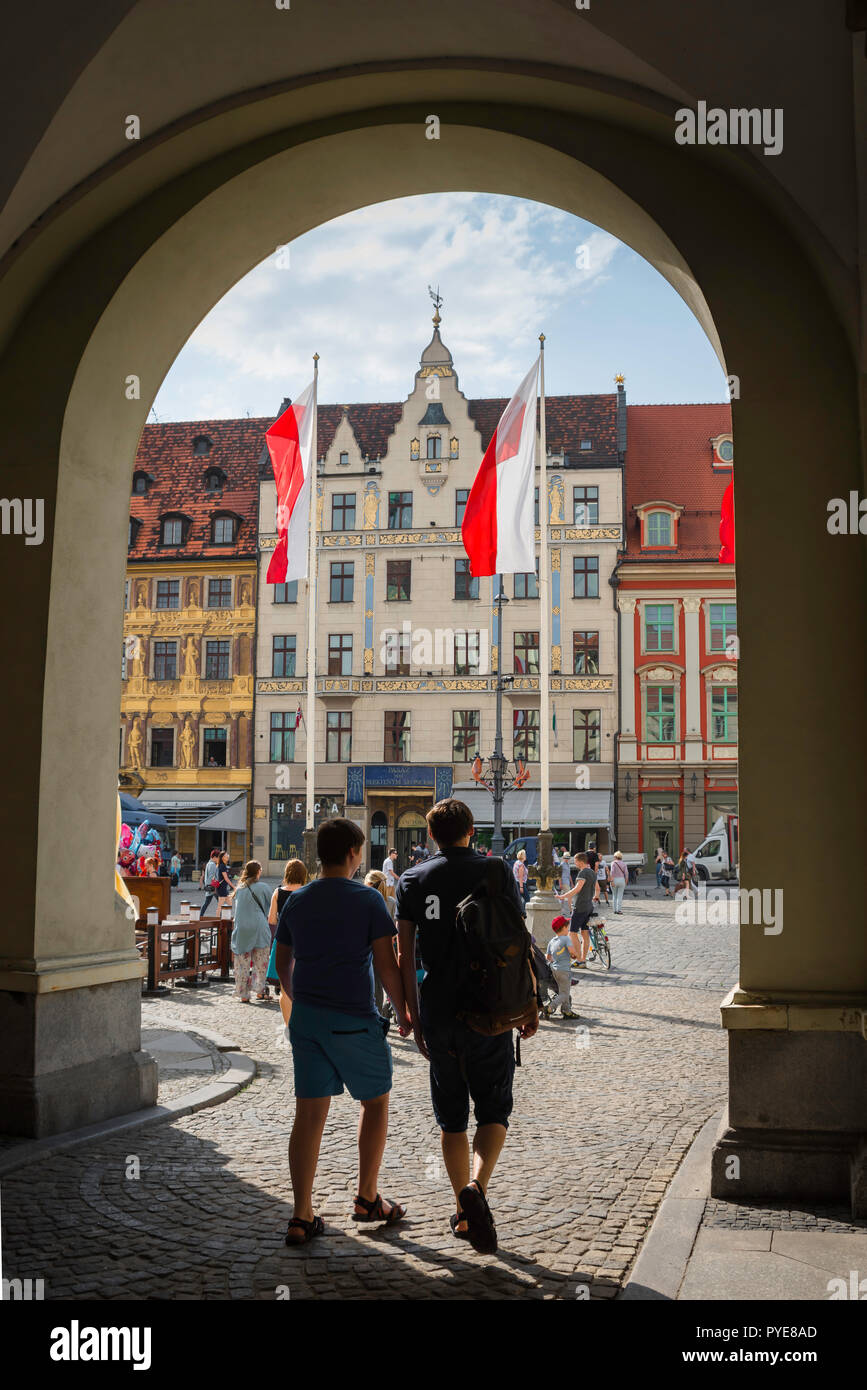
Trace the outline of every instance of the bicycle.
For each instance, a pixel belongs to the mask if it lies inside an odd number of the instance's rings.
[[[610,942],[606,932],[604,922],[593,923],[592,919],[587,923],[590,936],[591,950],[587,958],[588,963],[596,961],[609,971],[611,967],[611,957]]]

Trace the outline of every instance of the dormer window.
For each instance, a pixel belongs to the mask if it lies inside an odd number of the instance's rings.
[[[717,468],[731,468],[733,464],[733,439],[731,434],[722,434],[710,440],[712,451],[712,467]]]
[[[128,548],[130,549],[134,547],[142,523],[136,518],[130,517],[129,521],[128,540]]]
[[[134,495],[146,495],[150,481],[149,475],[143,471],[139,470],[134,473],[132,491]]]
[[[585,438],[580,440],[579,448],[581,452],[593,450],[592,439]]]
[[[212,545],[227,545],[235,542],[237,531],[237,518],[231,515],[215,516],[212,521]]]
[[[658,511],[647,515],[647,545],[651,547],[671,545],[672,518],[670,513]]]
[[[221,469],[213,467],[207,470],[204,476],[204,482],[205,490],[209,492],[218,492],[222,489],[226,481],[226,475]]]
[[[188,520],[180,515],[171,515],[162,518],[160,524],[161,545],[168,547],[178,547],[184,544],[188,527]]]
[[[348,467],[349,463],[349,454],[346,450],[339,453],[339,466],[344,467]]]
[[[204,435],[201,435],[194,438],[193,443],[193,453],[197,456],[206,456],[210,453],[213,446],[210,438]]]
[[[678,523],[684,507],[667,501],[660,500],[647,503],[635,509],[640,525],[641,549],[676,549],[678,542]]]

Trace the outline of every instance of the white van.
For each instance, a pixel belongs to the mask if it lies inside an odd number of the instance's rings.
[[[703,881],[716,878],[725,879],[738,877],[738,815],[729,814],[718,818],[708,835],[695,850],[695,870],[698,878]]]

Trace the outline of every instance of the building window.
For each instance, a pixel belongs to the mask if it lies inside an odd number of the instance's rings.
[[[599,631],[582,630],[573,632],[573,673],[583,675],[599,674]]]
[[[438,459],[442,458],[442,440],[440,435],[428,435],[426,445],[426,455],[429,460]]]
[[[279,678],[294,677],[296,673],[296,635],[274,635],[272,641],[272,676]]]
[[[585,527],[598,524],[598,486],[575,486],[573,490],[573,524],[578,527]]]
[[[156,586],[156,609],[180,609],[180,580],[158,580]]]
[[[230,640],[208,640],[205,644],[205,678],[209,680],[219,679],[226,680],[230,678]]]
[[[232,583],[231,579],[220,578],[222,579],[208,579],[208,592],[207,607],[224,609],[232,607]]]
[[[165,518],[161,524],[161,542],[163,546],[170,546],[175,547],[183,544],[183,520],[179,518]]]
[[[144,472],[139,471],[134,474],[132,492],[137,495],[145,495],[148,490],[148,484],[149,482],[148,475]]]
[[[126,638],[122,643],[121,675],[122,681],[127,680],[127,653]]]
[[[216,545],[226,545],[234,542],[236,531],[236,521],[234,517],[214,517],[212,533],[212,543]]]
[[[670,513],[658,511],[647,514],[646,522],[646,547],[652,547],[672,546],[672,517]]]
[[[465,631],[461,630],[454,633],[454,665],[455,675],[466,676],[478,674],[480,665],[480,635],[478,631]]]
[[[580,451],[584,452],[592,450],[592,439],[581,439],[579,445]]]
[[[210,453],[212,446],[212,441],[206,436],[202,435],[194,438],[193,443],[193,453],[197,456],[205,456]]]
[[[411,716],[409,711],[384,711],[384,763],[405,763],[410,761],[410,746]]]
[[[154,641],[154,660],[153,677],[156,681],[177,679],[177,643],[173,641]]]
[[[172,767],[174,760],[174,730],[153,728],[151,732],[151,744],[150,767]]]
[[[386,567],[386,599],[390,601],[409,601],[411,593],[411,561],[405,560],[396,561],[388,560]]]
[[[480,710],[455,710],[452,716],[452,762],[471,762],[480,752]]]
[[[539,561],[537,557],[535,572],[515,572],[513,583],[513,598],[518,599],[534,599],[539,597],[538,580]]]
[[[601,711],[597,709],[575,709],[573,713],[573,761],[580,763],[599,762],[601,758]]]
[[[352,660],[353,640],[352,635],[342,634],[330,634],[328,640],[328,676],[345,676],[352,674]]]
[[[401,633],[394,628],[386,634],[383,647],[383,661],[385,673],[389,675],[408,675],[410,670],[411,648],[411,633]]]
[[[129,610],[130,582],[128,578],[125,582],[124,591],[124,610]]]
[[[710,639],[710,651],[725,651],[727,647],[727,639],[736,633],[736,604],[709,604]]]
[[[298,583],[297,579],[286,583],[278,583],[273,586],[273,603],[278,604],[297,603]]]
[[[349,494],[334,494],[332,498],[332,530],[345,531],[355,529],[356,517],[356,493]]]
[[[462,527],[465,512],[470,493],[470,489],[457,489],[455,499],[455,527]]]
[[[539,631],[519,631],[514,634],[514,672],[521,674],[539,674]]]
[[[573,556],[573,598],[595,598],[599,596],[599,559],[595,556]]]
[[[344,467],[348,467],[349,463],[349,455],[348,451],[341,451],[339,455],[339,466]]]
[[[470,575],[470,562],[468,558],[455,560],[455,576],[454,595],[455,599],[479,599],[479,579]]]
[[[525,763],[539,760],[539,709],[520,710],[513,711],[513,758]]]
[[[124,750],[124,730],[122,726],[119,731],[119,744],[118,767],[122,768],[124,764],[124,758],[123,754]]]
[[[204,478],[205,491],[212,493],[216,493],[222,489],[225,477],[221,470],[213,468],[206,471]]]
[[[645,703],[645,740],[650,743],[669,743],[675,741],[676,731],[675,706],[675,686],[650,685],[646,688]]]
[[[141,522],[134,518],[130,518],[128,532],[128,548],[130,549],[134,546],[141,526]]]
[[[206,727],[204,731],[203,750],[203,766],[210,767],[227,767],[227,730],[223,727]]]
[[[412,491],[388,493],[388,529],[407,529],[412,527]]]
[[[294,762],[295,746],[296,714],[292,713],[272,711],[270,717],[270,743],[269,758],[272,763]]]
[[[351,759],[352,721],[352,712],[328,711],[326,715],[326,762],[348,763]]]
[[[711,739],[713,743],[738,743],[738,713],[737,690],[727,687],[711,690]]]
[[[331,562],[330,571],[330,587],[329,598],[331,603],[349,603],[353,601],[354,591],[354,562]]]
[[[658,605],[648,604],[644,606],[645,624],[645,651],[650,652],[674,652],[674,605]]]

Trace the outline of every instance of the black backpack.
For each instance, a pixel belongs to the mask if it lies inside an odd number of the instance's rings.
[[[505,890],[505,877],[509,870],[502,859],[489,858],[485,874],[470,894],[457,905],[455,929],[455,948],[457,975],[457,1016],[476,1032],[493,1036],[538,1020],[536,984],[531,965],[531,937],[520,909]]]

